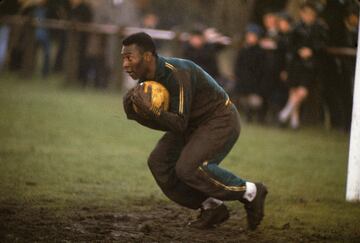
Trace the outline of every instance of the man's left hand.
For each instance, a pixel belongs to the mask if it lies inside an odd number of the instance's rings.
[[[152,91],[151,86],[148,86],[146,92],[142,89],[144,89],[144,86],[142,85],[138,85],[138,86],[134,88],[134,91],[132,97],[133,104],[138,108],[140,112],[147,116],[153,116],[153,112],[151,110],[152,105],[151,103]]]

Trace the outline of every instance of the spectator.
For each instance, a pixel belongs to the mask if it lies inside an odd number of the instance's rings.
[[[193,30],[190,34],[189,40],[185,44],[183,51],[183,57],[190,60],[194,62],[204,69],[208,73],[218,81],[220,75],[218,66],[217,61],[217,54],[218,50],[223,46],[216,43],[209,43],[205,37],[203,31],[197,30]]]
[[[50,33],[48,29],[43,27],[37,27],[35,28],[35,32],[36,50],[37,48],[37,51],[39,46],[42,50],[43,54],[43,62],[42,66],[41,71],[42,76],[44,77],[48,76],[50,69]],[[23,14],[36,19],[39,21],[42,21],[48,18],[49,14],[49,12],[47,4],[47,0],[36,0],[33,5],[29,6],[25,9],[23,10]]]
[[[344,130],[349,131],[351,126],[352,108],[353,92],[355,71],[356,61],[356,56],[343,56],[340,60],[343,80],[342,85],[342,95],[344,118]],[[344,20],[346,28],[345,31],[345,41],[344,46],[351,48],[357,48],[358,30],[358,21],[359,23],[358,9],[354,9],[349,11]]]
[[[8,43],[9,57],[9,63],[8,61],[9,70],[14,71],[19,71],[24,65],[24,54],[27,47],[27,44],[29,40],[27,37],[32,35],[32,30],[29,26],[28,20],[22,23],[17,25],[12,25],[11,28],[10,38]],[[31,6],[32,2],[24,1],[17,1],[17,6],[12,10],[16,10],[16,14],[24,15],[25,10]],[[4,2],[4,7],[9,7],[5,4],[9,2]]]
[[[264,49],[266,54],[265,56],[264,73],[263,77],[264,79],[261,83],[263,91],[264,89],[263,97],[264,99],[262,111],[263,120],[265,121],[266,118],[273,120],[274,114],[279,106],[275,90],[278,90],[280,85],[280,78],[279,80],[280,72],[280,57],[278,47],[278,43],[279,35],[277,15],[274,11],[269,10],[264,14],[263,19],[263,25],[265,29],[265,33],[263,37],[260,41],[260,46]]]
[[[54,39],[57,44],[57,48],[55,58],[53,69],[54,72],[58,72],[63,71],[63,67],[64,57],[66,46],[66,31],[62,29],[57,29],[59,30],[53,30],[52,32]],[[69,17],[69,13],[71,8],[70,4],[70,0],[64,0],[60,1],[56,0],[48,0],[50,5],[50,14],[52,19],[67,20]]]
[[[84,32],[79,32],[78,59],[78,78],[83,86],[86,86],[87,83],[88,67],[87,53],[86,53],[88,46],[89,34]],[[74,22],[81,23],[88,23],[92,22],[93,18],[93,12],[89,4],[82,0],[70,0],[70,4],[71,8],[69,14],[69,20]]]
[[[89,40],[86,52],[87,67],[87,73],[86,80],[87,84],[92,83],[97,88],[105,88],[108,86],[109,70],[109,66],[105,54],[107,46],[106,36],[103,34],[93,33],[89,33]],[[94,16],[93,21],[98,24],[107,24],[111,23],[110,12],[107,6],[109,0],[97,0],[91,2],[92,9],[94,9]]]
[[[358,10],[350,10],[344,20],[346,29],[345,30],[345,41],[344,46],[352,48],[357,48],[358,36],[358,27],[359,19]],[[350,58],[345,58],[344,68],[347,70],[344,70],[351,84],[352,88],[354,84],[355,66],[355,61],[356,61],[354,57],[348,57]]]
[[[311,82],[315,82],[318,69],[319,60],[321,56],[321,52],[325,46],[326,40],[326,29],[320,22],[317,17],[317,10],[314,5],[309,3],[301,4],[300,11],[300,22],[296,25],[292,36],[291,49],[293,53],[293,58],[289,66],[288,81],[290,88],[288,102],[279,114],[279,121],[284,124],[290,119],[290,124],[291,128],[296,129],[300,126],[300,109],[303,102],[307,97],[309,92],[309,86]]]
[[[283,12],[278,14],[278,27],[279,31],[278,46],[280,57],[280,79],[283,83],[287,81],[288,73],[288,64],[291,62],[292,58],[292,54],[290,50],[291,39],[292,33],[292,18],[287,13]]]
[[[8,45],[9,33],[10,31],[8,26],[6,25],[1,25],[0,28],[0,71],[1,71],[3,67],[5,62]]]
[[[235,64],[235,72],[237,84],[236,89],[239,95],[238,105],[244,110],[247,121],[251,122],[255,119],[263,122],[263,117],[260,113],[264,100],[264,91],[261,83],[264,79],[265,52],[259,45],[259,38],[261,37],[262,31],[261,27],[255,24],[251,24],[247,26],[245,37],[245,44],[243,48],[241,48],[237,56]]]
[[[1,23],[0,24],[0,71],[3,69],[6,64],[7,60],[8,52],[10,45],[9,41],[11,29],[9,25]],[[0,17],[8,15],[12,15],[15,14],[19,11],[20,5],[20,3],[16,0],[12,0],[14,1],[4,1],[0,2]]]
[[[142,19],[142,23],[141,27],[146,28],[152,29],[156,29],[159,23],[159,18],[155,13],[149,12],[144,15]]]
[[[278,69],[279,79],[275,80],[277,81],[274,86],[272,98],[272,102],[274,103],[274,110],[277,114],[286,103],[288,98],[288,83],[287,85],[288,77],[288,66],[292,59],[292,54],[290,50],[290,46],[292,33],[292,20],[289,14],[285,12],[280,12],[282,13],[278,13],[278,33],[277,44],[278,48],[277,49],[278,65],[279,65]]]

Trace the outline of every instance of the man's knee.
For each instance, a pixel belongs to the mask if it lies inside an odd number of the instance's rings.
[[[147,163],[148,161],[148,166],[151,172],[154,173],[155,173],[156,169],[158,166],[159,160],[158,156],[157,156],[153,153],[151,153],[149,157]]]
[[[180,180],[181,180],[187,184],[191,184],[195,179],[198,168],[194,168],[194,166],[190,166],[182,164],[183,163],[177,163],[175,170],[176,170],[176,174]]]

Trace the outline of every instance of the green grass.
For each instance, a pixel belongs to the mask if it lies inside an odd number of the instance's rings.
[[[170,203],[161,193],[147,167],[147,156],[163,133],[148,129],[126,119],[123,112],[121,95],[113,92],[105,92],[64,88],[60,85],[58,77],[47,80],[23,79],[7,74],[0,77],[0,203],[11,202],[53,209],[58,215],[65,215],[74,208],[95,205],[111,209],[126,207],[136,200],[149,199]],[[289,222],[292,230],[287,233],[290,240],[293,233],[310,235],[319,232],[335,239],[353,239],[360,236],[360,205],[345,202],[345,193],[349,135],[316,127],[305,128],[295,132],[281,129],[244,124],[242,128],[242,133],[238,142],[222,165],[246,179],[266,182],[270,191],[267,203],[267,216],[263,226],[272,229],[279,229]],[[238,204],[230,203],[230,207],[236,211]]]

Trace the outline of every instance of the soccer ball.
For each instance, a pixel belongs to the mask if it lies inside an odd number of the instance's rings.
[[[169,93],[167,89],[161,84],[155,81],[146,81],[138,85],[143,86],[143,90],[146,94],[148,91],[148,87],[151,86],[151,110],[155,112],[158,111],[168,111],[170,102]],[[138,112],[138,108],[134,105],[134,109],[137,113]]]

